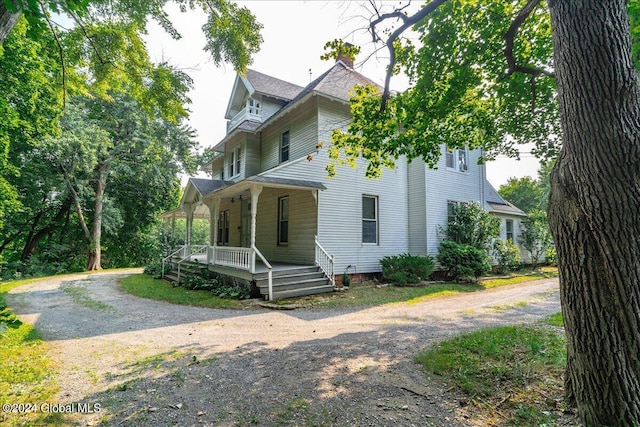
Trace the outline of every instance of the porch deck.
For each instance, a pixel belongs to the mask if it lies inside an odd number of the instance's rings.
[[[277,272],[296,269],[304,267],[308,267],[311,265],[296,264],[290,263],[272,262],[271,264],[273,272]],[[255,269],[255,274],[267,273],[268,269],[262,261],[256,260]],[[207,262],[207,254],[195,254],[191,256],[191,260],[196,260],[201,263],[206,264]],[[243,270],[238,269],[239,272]]]

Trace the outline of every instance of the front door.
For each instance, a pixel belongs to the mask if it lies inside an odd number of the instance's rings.
[[[241,247],[250,247],[251,241],[251,201],[244,199],[241,206]]]

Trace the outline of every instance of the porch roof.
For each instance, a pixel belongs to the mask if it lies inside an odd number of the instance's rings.
[[[253,186],[257,184],[265,187],[272,188],[298,189],[319,190],[324,190],[327,188],[320,182],[286,178],[272,177],[261,175],[254,175],[229,186],[221,187],[214,191],[207,194],[207,197],[213,197],[228,198],[235,197],[248,190]]]

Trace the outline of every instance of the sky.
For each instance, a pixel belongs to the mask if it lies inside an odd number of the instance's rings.
[[[370,13],[362,9],[359,2],[342,1],[236,0],[238,4],[251,10],[263,27],[262,32],[263,41],[260,52],[254,56],[250,68],[301,86],[305,85],[331,67],[333,60],[325,61],[320,60],[326,42],[338,38],[361,46],[362,50],[355,62],[355,69],[380,84],[384,81],[386,59],[385,52],[374,53],[370,37],[364,28]],[[216,66],[204,50],[205,40],[201,28],[205,21],[205,15],[191,11],[182,14],[176,6],[170,5],[166,8],[175,26],[182,36],[180,40],[173,40],[157,25],[151,23],[146,41],[152,60],[156,62],[167,61],[188,73],[194,79],[194,87],[190,94],[191,101],[189,125],[197,131],[199,144],[203,147],[213,146],[223,138],[226,132],[226,121],[224,117],[236,73],[230,65]],[[502,158],[487,163],[487,178],[496,189],[511,177],[537,177],[538,163],[533,156],[522,153],[520,161]],[[401,90],[408,84],[405,79],[393,77],[391,85],[392,89]]]

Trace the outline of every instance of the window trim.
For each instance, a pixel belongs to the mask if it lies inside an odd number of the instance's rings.
[[[289,234],[290,202],[289,195],[285,195],[278,198],[278,213],[277,236],[277,246],[287,246],[289,243]],[[283,208],[283,204],[286,200],[286,212]],[[286,229],[283,229],[283,224],[287,223],[286,224]],[[282,218],[284,213],[286,213],[286,218]],[[283,231],[287,235],[283,236]],[[285,239],[281,238],[285,237]]]
[[[379,208],[379,197],[376,195],[362,194],[361,201],[361,241],[362,245],[367,245],[376,246],[380,244],[380,239]],[[365,241],[365,223],[371,223],[371,222],[375,223],[375,242]],[[374,218],[365,218],[364,211],[364,199],[370,199],[374,200]]]
[[[235,151],[232,151],[229,155],[228,167],[229,177],[230,178],[234,177],[236,175],[235,172],[235,161],[234,159]]]
[[[285,129],[287,130],[282,131],[280,136],[279,153],[280,163],[286,162],[290,160],[290,129]],[[284,155],[285,151],[286,147],[286,160]],[[286,134],[286,145],[284,144],[285,138]]]
[[[220,246],[229,246],[230,228],[230,214],[229,210],[225,210],[218,213],[217,235],[216,244]]]
[[[505,219],[505,236],[507,241],[510,240],[514,243],[514,220],[512,219]],[[509,231],[509,223],[511,226],[511,231]]]
[[[469,151],[466,145],[462,148],[455,148],[451,147],[447,144],[445,144],[445,165],[447,170],[454,171],[462,173],[469,173]],[[464,157],[464,161],[460,162],[461,158],[460,156],[462,153]],[[460,168],[461,162],[464,166],[464,168]],[[451,162],[452,166],[449,166]]]

